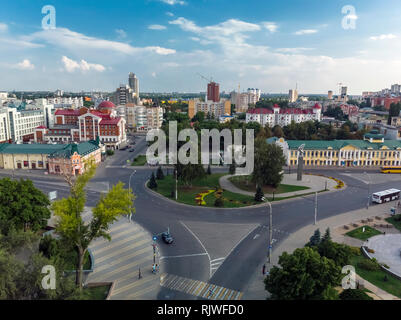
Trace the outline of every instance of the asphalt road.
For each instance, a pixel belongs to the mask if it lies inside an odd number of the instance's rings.
[[[137,168],[125,167],[127,159],[132,160],[138,155],[146,152],[145,136],[135,137],[135,152],[119,151],[102,163],[88,190],[87,205],[94,206],[99,198],[101,189],[108,184],[113,185],[120,181],[128,185],[129,175],[137,169],[131,180],[131,185],[137,197],[135,201],[136,213],[133,219],[153,234],[159,234],[169,228],[176,241],[170,246],[158,241],[163,260],[162,264],[164,272],[195,280],[208,281],[217,285],[240,291],[245,289],[254,272],[260,272],[257,268],[266,258],[268,247],[268,206],[235,210],[194,207],[177,204],[155,195],[143,186],[154,169],[149,167]],[[322,173],[339,178],[347,184],[347,188],[342,191],[318,194],[318,219],[322,219],[367,206],[368,184],[361,179],[365,170],[308,170],[309,172]],[[273,204],[273,217],[274,241],[273,248],[290,234],[314,221],[314,196],[308,196]],[[68,188],[60,178],[50,176],[36,177],[26,176],[34,181],[35,185],[45,192],[57,190],[59,198],[68,196]],[[394,187],[401,189],[401,178],[372,180],[371,191],[375,192]],[[164,288],[159,292],[159,299],[195,299],[195,297]],[[358,180],[352,177],[352,173],[358,173]],[[10,175],[8,173],[0,172],[0,176]],[[213,273],[210,269],[214,266]]]

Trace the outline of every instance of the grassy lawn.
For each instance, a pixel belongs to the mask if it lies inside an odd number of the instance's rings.
[[[178,185],[178,202],[190,205],[198,206],[198,205],[195,199],[197,194],[210,190],[216,190],[220,188],[219,179],[226,174],[223,173],[217,174],[208,175],[204,178],[192,181],[192,187],[184,186],[179,180]],[[253,197],[234,193],[224,190],[222,194],[224,208],[232,208],[249,206],[260,203],[255,202]],[[172,196],[172,193],[175,189],[175,181],[174,176],[170,175],[161,180],[157,180],[158,187],[155,191],[168,198],[175,200]],[[205,207],[214,207],[214,203],[216,199],[217,194],[214,192],[204,197]]]
[[[238,188],[245,191],[252,192],[256,192],[256,184],[251,181],[251,177],[249,176],[236,176],[238,177],[233,177],[229,178],[229,181]],[[262,188],[264,193],[267,194],[272,194],[273,192],[276,194],[282,194],[284,193],[300,191],[310,189],[309,187],[282,184],[277,187],[279,188],[274,188],[270,186],[265,186]]]
[[[382,270],[374,271],[369,271],[358,267],[358,263],[366,259],[363,255],[355,255],[351,258],[350,265],[354,265],[356,273],[364,279],[389,293],[401,298],[401,281]],[[384,280],[387,275],[387,281]]]
[[[382,234],[383,233],[369,226],[363,226],[346,233],[346,235],[364,241],[373,236]],[[361,232],[363,231],[363,228],[365,228],[365,232]]]
[[[101,286],[86,288],[84,290],[85,294],[89,300],[105,300],[107,297],[110,287],[110,285],[105,285],[107,286]]]
[[[131,164],[133,166],[145,166],[143,165],[147,164],[147,162],[146,155],[138,155]]]
[[[401,231],[401,215],[398,215],[385,219],[386,221],[394,225],[395,227],[396,228]]]

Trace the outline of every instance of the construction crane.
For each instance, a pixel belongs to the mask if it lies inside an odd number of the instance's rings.
[[[199,73],[196,74],[198,75],[205,80],[209,82],[213,82],[213,78],[212,77],[209,79]]]

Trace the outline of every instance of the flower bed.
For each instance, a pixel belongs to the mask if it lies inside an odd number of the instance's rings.
[[[210,190],[203,192],[196,195],[195,199],[197,204],[201,206],[202,206],[206,205],[206,201],[205,203],[204,198],[210,194],[214,193],[217,190]]]

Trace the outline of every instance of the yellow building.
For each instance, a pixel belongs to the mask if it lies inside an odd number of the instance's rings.
[[[327,141],[313,140],[307,141],[278,139],[274,142],[282,147],[287,160],[287,165],[292,166],[297,166],[299,158],[299,148],[304,144],[304,165],[312,167],[322,166],[339,167],[369,167],[392,166],[401,166],[401,141],[397,140],[384,140],[384,136],[374,132],[365,135],[364,140],[339,140]]]

